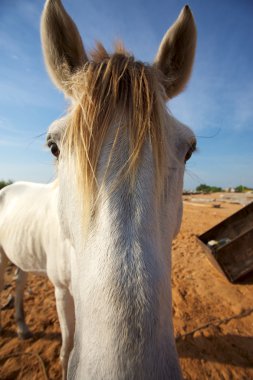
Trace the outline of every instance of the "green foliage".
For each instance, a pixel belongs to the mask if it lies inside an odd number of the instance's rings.
[[[235,188],[235,192],[239,192],[240,193],[252,190],[252,189],[245,187],[247,186],[240,185],[236,187]]]
[[[199,192],[206,193],[204,194],[208,193],[221,192],[224,190],[220,187],[213,186],[209,186],[205,184],[200,184],[200,185],[196,187],[196,191]]]
[[[218,192],[222,192],[224,191],[221,187],[211,186],[204,184],[200,184],[200,185],[196,187],[196,191],[199,192],[206,194],[211,193]],[[237,192],[242,193],[248,191],[252,191],[252,189],[242,185],[240,185],[234,188],[235,192]]]
[[[2,180],[0,180],[0,190],[6,186],[11,184],[14,183],[10,180],[6,181]]]

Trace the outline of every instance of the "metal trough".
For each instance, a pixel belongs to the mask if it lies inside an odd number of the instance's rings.
[[[207,256],[214,266],[228,278],[232,283],[240,279],[253,270],[253,202],[252,202],[223,221],[201,235],[197,236],[197,239],[204,249]],[[210,247],[210,242],[214,241],[219,243],[225,240],[225,245]]]

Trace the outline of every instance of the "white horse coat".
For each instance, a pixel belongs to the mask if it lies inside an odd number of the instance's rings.
[[[57,181],[47,185],[23,182],[18,182],[8,186],[0,191],[0,286],[3,286],[3,276],[7,258],[19,268],[24,271],[19,273],[16,286],[16,319],[18,326],[18,332],[23,337],[27,337],[30,333],[25,323],[22,302],[24,286],[26,277],[25,272],[33,272],[47,275],[55,287],[56,304],[62,332],[63,343],[61,353],[61,358],[66,371],[67,362],[69,353],[72,347],[72,343],[74,330],[74,308],[71,293],[71,256],[73,253],[69,241],[62,236],[60,228],[57,210],[58,200],[58,187]]]
[[[64,236],[69,239],[74,248],[73,265],[71,271],[76,320],[74,344],[68,367],[68,380],[177,380],[182,377],[175,342],[173,328],[170,272],[171,268],[171,244],[181,222],[183,177],[185,164],[197,143],[194,135],[189,129],[173,118],[166,108],[166,101],[179,94],[184,88],[189,79],[193,63],[196,43],[196,31],[194,19],[188,6],[184,7],[176,21],[162,39],[153,66],[137,61],[119,45],[111,55],[101,44],[91,55],[87,54],[76,26],[65,10],[60,0],[47,0],[43,12],[41,26],[42,45],[47,69],[53,81],[71,100],[71,105],[65,125],[57,126],[57,122],[50,127],[47,140],[52,152],[58,159],[59,199],[58,215]]]
[[[196,43],[196,29],[192,14],[188,6],[184,7],[177,20],[165,35],[160,45],[153,65],[147,65],[135,60],[120,46],[114,54],[108,54],[101,44],[90,58],[84,48],[76,26],[63,7],[60,0],[46,0],[41,26],[42,43],[46,65],[53,81],[73,102],[65,124],[54,123],[49,130],[47,140],[52,152],[58,159],[58,202],[52,189],[45,201],[46,207],[40,210],[41,202],[37,201],[34,207],[39,209],[45,219],[51,218],[49,209],[53,208],[53,220],[58,224],[55,208],[58,204],[58,216],[64,239],[69,239],[74,248],[69,256],[71,278],[66,285],[71,287],[74,300],[76,318],[74,344],[68,367],[68,378],[78,380],[181,380],[181,372],[175,342],[173,329],[170,273],[171,269],[171,244],[181,222],[183,177],[185,163],[197,144],[194,134],[167,112],[165,103],[183,90],[189,79],[193,63]],[[66,278],[66,264],[58,268],[59,260],[54,260],[54,246],[45,222],[43,232],[35,245],[41,261],[44,243],[49,241],[50,250],[49,261],[46,267],[50,278],[55,279],[56,291]],[[30,202],[25,202],[26,210],[21,214],[28,213]],[[20,222],[15,225],[15,233],[19,234]],[[15,247],[7,243],[5,249]],[[36,217],[33,224],[36,232]],[[8,231],[3,238],[8,240]]]

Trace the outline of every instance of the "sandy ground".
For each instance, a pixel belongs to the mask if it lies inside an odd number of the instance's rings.
[[[220,379],[228,380],[232,379],[245,380],[253,379],[253,313],[251,309],[253,305],[253,275],[240,284],[232,285],[208,261],[203,250],[196,241],[196,234],[200,234],[216,224],[241,207],[235,204],[221,204],[221,208],[213,208],[211,203],[201,204],[185,202],[183,222],[180,234],[173,243],[173,270],[172,274],[174,323],[177,346],[183,372],[184,378],[189,380]],[[27,321],[34,335],[32,339],[24,341],[17,339],[13,313],[13,309],[2,311],[3,334],[0,338],[0,379],[5,380],[23,379],[42,380],[46,379],[40,359],[42,359],[48,379],[61,379],[61,369],[59,357],[61,338],[54,300],[54,291],[48,280],[34,275],[30,275],[25,294],[25,308],[27,316]],[[6,280],[11,286],[5,289],[3,293],[3,304],[14,287],[13,274],[13,268],[9,266]],[[192,331],[207,324],[207,326],[194,332]],[[23,352],[23,356],[11,356]]]

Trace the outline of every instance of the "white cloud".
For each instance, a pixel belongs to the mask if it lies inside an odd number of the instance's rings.
[[[198,77],[194,76],[190,82],[188,89],[170,102],[169,107],[175,116],[181,121],[190,126],[193,130],[198,132],[207,129],[228,129],[231,131],[246,130],[253,127],[253,86],[252,81],[246,84],[238,80],[233,83],[229,82],[221,76],[209,75],[208,77],[201,75]],[[211,65],[209,70],[211,73],[213,69]]]

